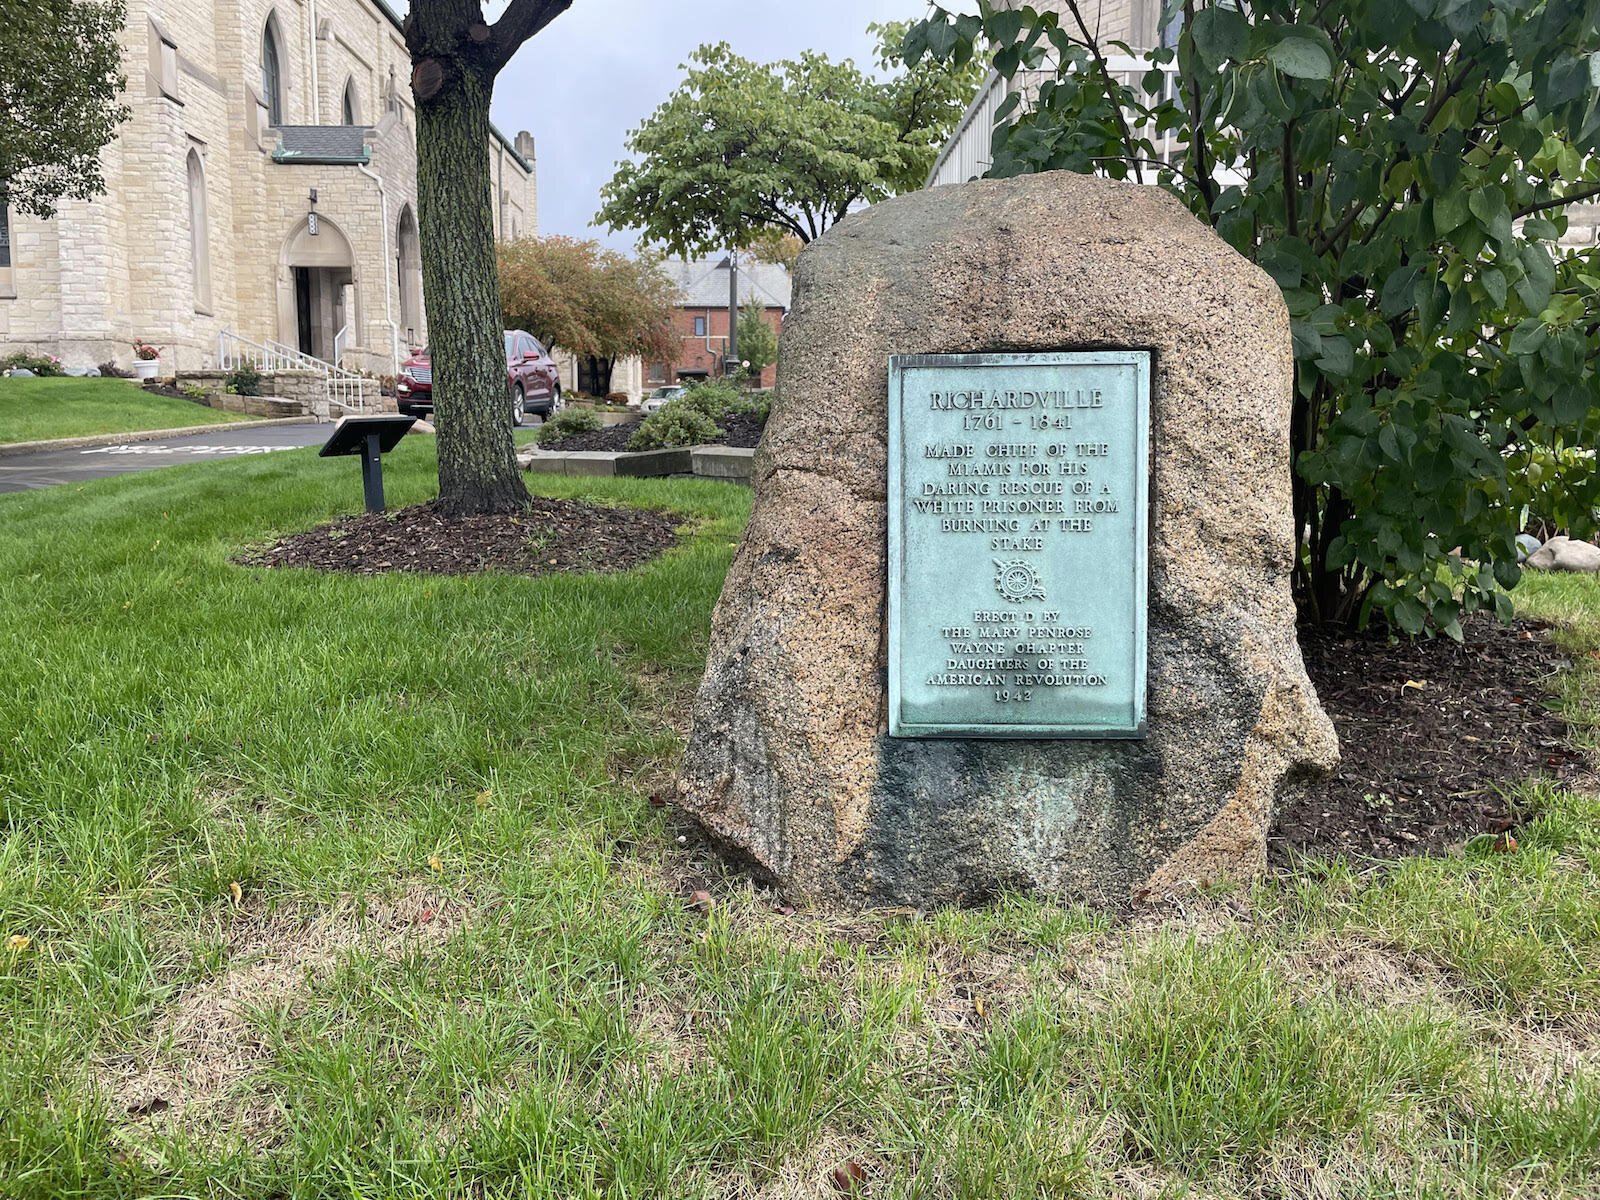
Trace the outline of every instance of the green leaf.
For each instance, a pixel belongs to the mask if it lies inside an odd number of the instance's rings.
[[[1016,41],[1022,27],[1024,15],[1020,10],[1009,9],[996,11],[988,15],[984,21],[985,32],[991,43],[997,47],[1010,45]]]
[[[930,21],[924,20],[912,24],[905,34],[900,50],[902,60],[909,66],[916,66],[928,51],[928,29]]]
[[[1401,461],[1403,456],[1398,443],[1398,438],[1395,426],[1391,423],[1385,425],[1380,429],[1378,437],[1378,445],[1383,454],[1396,461]]]
[[[1341,377],[1348,377],[1354,372],[1354,349],[1349,341],[1342,337],[1323,337],[1321,345],[1321,356],[1315,363],[1324,373]]]
[[[959,36],[955,25],[948,21],[932,21],[927,24],[926,39],[929,51],[936,60],[942,61],[950,56],[954,50]]]
[[[1595,399],[1585,390],[1580,388],[1571,388],[1558,391],[1553,398],[1553,411],[1556,423],[1567,426],[1575,426],[1586,417]]]
[[[1513,331],[1507,351],[1513,355],[1528,355],[1535,354],[1546,344],[1550,328],[1537,318],[1529,318],[1519,323]]]
[[[1327,53],[1321,45],[1307,38],[1289,35],[1266,49],[1266,57],[1284,74],[1297,78],[1326,80],[1331,77],[1332,65]]]
[[[1532,243],[1521,245],[1517,258],[1524,270],[1524,277],[1515,284],[1515,291],[1529,312],[1540,312],[1548,305],[1555,283],[1555,269],[1548,253],[1542,246]]]
[[[1244,16],[1236,10],[1215,6],[1204,8],[1195,16],[1192,29],[1195,46],[1203,62],[1212,67],[1243,58],[1249,34],[1249,26]]]
[[[1433,217],[1435,231],[1440,234],[1446,234],[1458,228],[1470,218],[1469,194],[1460,188],[1437,194],[1433,200]]]
[[[1504,272],[1496,267],[1489,267],[1478,276],[1478,281],[1493,302],[1496,308],[1503,308],[1507,298],[1508,286]]]
[[[1419,275],[1418,267],[1411,265],[1406,265],[1392,272],[1384,282],[1380,296],[1380,311],[1386,317],[1395,317],[1405,312],[1413,306],[1415,288]]]
[[[1534,93],[1539,107],[1547,112],[1581,96],[1590,84],[1590,68],[1587,60],[1580,60],[1569,51],[1563,50],[1546,71],[1536,74],[1534,82]]]
[[[1402,630],[1409,635],[1416,636],[1423,632],[1426,622],[1426,614],[1420,602],[1410,597],[1406,597],[1399,600],[1390,610]]]

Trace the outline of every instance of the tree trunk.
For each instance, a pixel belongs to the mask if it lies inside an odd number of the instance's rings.
[[[417,102],[418,202],[422,266],[434,376],[440,506],[450,516],[520,511],[530,499],[516,462],[511,423],[493,228],[489,109],[494,75],[468,58],[466,30],[482,16],[473,0],[431,0],[414,6],[412,20],[425,27],[408,31],[434,55],[418,64],[412,79]]]

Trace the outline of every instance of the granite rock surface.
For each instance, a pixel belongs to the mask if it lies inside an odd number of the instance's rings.
[[[1532,569],[1565,572],[1600,572],[1600,548],[1593,543],[1571,539],[1564,535],[1556,535],[1526,558],[1526,565]]]
[[[1062,172],[932,189],[886,202],[842,221],[800,255],[793,308],[781,339],[777,396],[755,464],[755,507],[714,615],[710,650],[679,788],[681,803],[721,845],[799,898],[824,906],[972,904],[1011,888],[1115,907],[1262,870],[1272,806],[1333,768],[1338,746],[1301,663],[1289,584],[1293,548],[1288,451],[1292,361],[1287,315],[1277,286],[1161,190]],[[1148,736],[1141,740],[1080,742],[889,738],[886,709],[887,362],[889,355],[1106,348],[1152,349]]]

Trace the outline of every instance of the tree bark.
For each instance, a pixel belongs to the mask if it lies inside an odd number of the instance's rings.
[[[516,462],[511,423],[493,225],[489,110],[495,70],[482,41],[474,42],[470,31],[483,22],[478,0],[416,0],[406,34],[414,60],[413,83],[417,115],[417,167],[420,246],[433,367],[441,510],[450,516],[521,511],[530,498]]]

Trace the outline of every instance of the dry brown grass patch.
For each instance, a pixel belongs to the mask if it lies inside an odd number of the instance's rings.
[[[418,885],[392,899],[347,900],[309,919],[300,914],[244,909],[222,932],[228,967],[219,974],[182,989],[157,1017],[149,1035],[132,1052],[101,1056],[95,1067],[96,1082],[110,1098],[110,1118],[115,1125],[152,1130],[181,1128],[205,1136],[232,1131],[255,1143],[267,1138],[279,1117],[273,1096],[251,1080],[271,1060],[273,1049],[256,1014],[264,1010],[293,1011],[316,981],[351,953],[396,959],[409,952],[434,952],[468,922],[472,912],[466,903]]]

